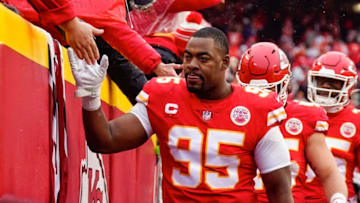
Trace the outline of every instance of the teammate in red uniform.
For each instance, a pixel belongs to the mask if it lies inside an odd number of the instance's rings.
[[[185,79],[173,77],[164,77],[154,78],[146,84],[137,98],[138,102],[129,113],[109,122],[106,119],[100,106],[99,89],[106,72],[107,62],[106,57],[102,59],[100,65],[90,67],[76,58],[72,51],[69,52],[73,72],[76,82],[78,96],[83,96],[83,118],[87,141],[91,150],[102,153],[112,153],[130,149],[140,146],[155,132],[158,137],[161,151],[163,176],[162,190],[164,202],[242,202],[251,203],[256,202],[253,179],[256,175],[257,167],[262,172],[265,185],[271,202],[284,203],[292,202],[289,152],[282,136],[278,125],[286,116],[282,103],[277,100],[276,94],[249,87],[245,88],[229,84],[225,80],[225,71],[229,64],[228,46],[225,34],[217,28],[210,27],[199,30],[191,37],[186,48],[183,62]]]
[[[359,163],[360,143],[360,118],[359,110],[355,109],[350,103],[351,90],[355,87],[357,79],[356,69],[353,62],[344,54],[340,52],[336,52],[332,51],[324,54],[315,60],[311,70],[308,74],[308,99],[311,101],[324,107],[329,118],[329,129],[326,138],[326,142],[334,156],[340,173],[345,177],[348,191],[349,202],[356,202],[356,199],[352,183],[354,167]],[[325,202],[324,193],[318,182],[318,178],[314,177],[312,170],[307,170],[307,179],[305,186],[306,196],[306,202]]]
[[[239,83],[244,86],[255,86],[276,91],[284,102],[287,119],[280,127],[289,149],[292,163],[291,167],[292,181],[292,191],[295,202],[302,203],[306,201],[303,192],[303,185],[306,179],[305,172],[307,163],[317,169],[316,173],[320,180],[326,192],[326,196],[327,200],[336,200],[339,192],[345,201],[347,192],[345,183],[337,169],[334,159],[326,145],[324,133],[326,133],[328,126],[326,112],[319,106],[308,102],[287,100],[288,92],[288,86],[291,75],[290,64],[284,52],[274,44],[269,42],[261,42],[253,45],[243,55],[239,66],[238,75]],[[267,200],[260,175],[255,180],[255,187],[258,193],[258,199],[262,202],[267,202]]]

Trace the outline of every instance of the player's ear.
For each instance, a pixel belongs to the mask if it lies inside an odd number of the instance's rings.
[[[221,70],[225,71],[228,67],[230,63],[230,56],[229,55],[225,55],[222,60],[222,65]]]

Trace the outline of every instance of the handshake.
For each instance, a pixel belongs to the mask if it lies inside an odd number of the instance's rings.
[[[97,110],[101,105],[100,94],[100,90],[102,83],[105,78],[109,64],[108,57],[104,54],[100,61],[100,64],[96,63],[92,65],[87,64],[86,62],[78,57],[72,48],[68,48],[68,53],[69,59],[71,66],[72,72],[76,82],[77,89],[75,93],[76,97],[82,97],[83,109],[90,111]],[[182,71],[182,65],[171,63],[173,64],[165,64],[161,62],[153,69],[154,73],[159,76],[172,76],[179,77],[175,70]]]
[[[77,89],[75,93],[76,97],[82,97],[83,109],[89,111],[93,111],[99,109],[101,105],[100,94],[100,90],[102,83],[106,76],[107,70],[109,63],[107,55],[103,55],[101,59],[100,64],[96,63],[92,65],[86,64],[85,60],[79,59],[72,48],[69,48],[68,51],[69,60],[71,65],[72,73],[75,79]]]

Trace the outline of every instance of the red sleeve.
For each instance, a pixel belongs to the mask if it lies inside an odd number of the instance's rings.
[[[326,134],[328,130],[328,120],[329,120],[325,110],[323,108],[319,107],[317,107],[317,110],[311,111],[315,113],[315,115],[310,117],[314,118],[315,122],[314,120],[315,125],[314,130],[316,132],[318,132]],[[309,115],[311,115],[310,113]]]
[[[175,0],[173,4],[170,7],[168,11],[169,12],[191,11],[199,10],[211,7],[216,5],[220,3],[222,1],[220,0]]]
[[[130,61],[137,66],[146,74],[150,74],[153,70],[161,61],[161,56],[141,37],[138,33],[133,30],[124,22],[110,22],[106,23],[102,22],[104,31],[104,33],[102,36],[112,47],[118,51],[123,55]]]
[[[75,13],[69,1],[67,0],[28,0],[29,3],[36,9],[39,14],[40,18],[42,24],[47,25],[57,25],[61,24],[66,21],[73,19],[75,17]]]

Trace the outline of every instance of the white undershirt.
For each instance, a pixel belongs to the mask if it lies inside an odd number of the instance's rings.
[[[290,157],[289,150],[286,144],[282,134],[280,131],[279,126],[275,126],[268,130],[266,134],[258,143],[255,149],[255,161],[259,169],[261,174],[265,174],[290,165]]]
[[[145,131],[146,131],[148,137],[150,137],[153,133],[153,131],[148,117],[147,110],[145,104],[139,102],[135,104],[129,113],[131,113],[135,115],[139,120],[143,126]]]

